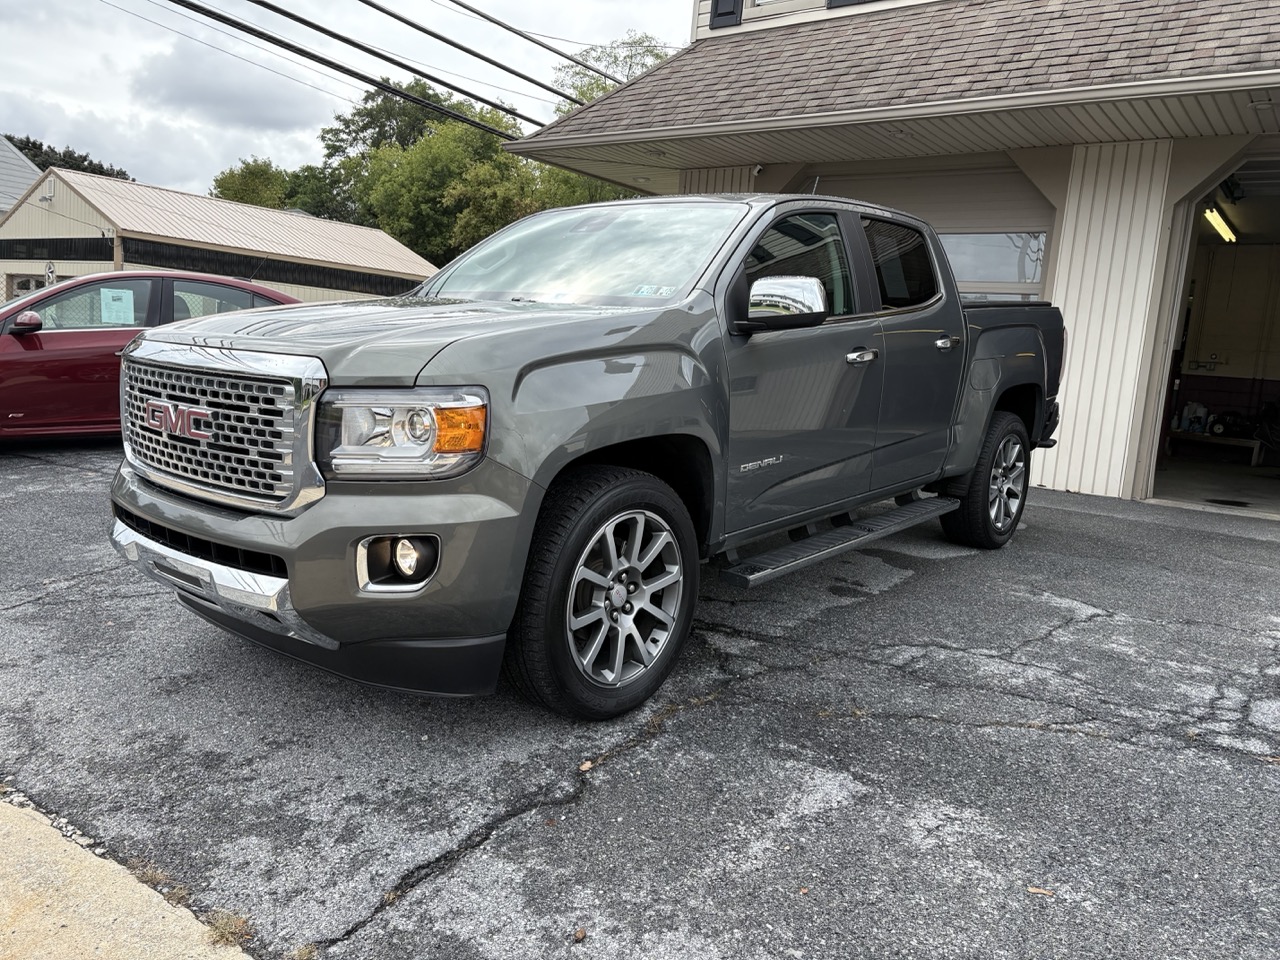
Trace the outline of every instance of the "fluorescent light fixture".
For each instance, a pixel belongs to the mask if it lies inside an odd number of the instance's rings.
[[[1210,207],[1205,210],[1205,217],[1214,228],[1224,241],[1229,243],[1236,242],[1237,238],[1235,234],[1229,225],[1216,208]]]

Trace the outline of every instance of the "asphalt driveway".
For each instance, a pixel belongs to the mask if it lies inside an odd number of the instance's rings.
[[[673,678],[651,706],[616,721],[588,726],[549,717],[506,690],[484,700],[423,700],[356,686],[255,647],[188,615],[165,590],[125,569],[107,543],[107,487],[119,453],[113,443],[79,443],[0,447],[0,777],[124,863],[146,863],[188,889],[197,914],[220,908],[247,919],[257,933],[246,948],[258,957],[384,958],[538,958],[992,957],[1273,958],[1280,950],[1280,872],[1274,835],[1280,819],[1280,524],[1035,491],[1022,528],[1007,549],[989,554],[950,546],[933,524],[744,595],[706,578],[695,636]]]

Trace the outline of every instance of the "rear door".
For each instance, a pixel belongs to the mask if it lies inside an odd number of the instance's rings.
[[[821,326],[725,338],[730,385],[726,531],[733,533],[857,496],[869,488],[882,378],[878,356],[882,345],[879,320],[863,311],[850,263],[848,233],[857,227],[852,218],[834,210],[792,204],[776,217],[750,245],[743,264],[749,282],[771,276],[816,276],[824,285],[831,315]]]
[[[65,289],[26,306],[41,316],[42,330],[34,334],[0,336],[0,411],[4,412],[0,430],[53,433],[112,429],[119,421],[119,353],[141,328],[155,322],[158,312],[158,298],[153,292],[158,281],[150,278],[106,279]]]
[[[232,285],[200,280],[173,279],[165,281],[165,294],[161,323],[165,323],[214,314],[246,309],[253,306],[254,296],[252,292]]]
[[[956,297],[945,292],[955,287],[944,283],[943,253],[931,246],[928,233],[909,222],[863,214],[860,221],[867,253],[875,270],[879,306],[878,317],[884,337],[883,366],[884,385],[871,478],[872,489],[879,490],[931,479],[941,470],[948,451],[960,384],[966,366],[963,311]]]

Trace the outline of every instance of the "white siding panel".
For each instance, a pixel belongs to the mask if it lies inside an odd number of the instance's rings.
[[[684,170],[680,171],[679,192],[683,194],[716,193],[744,193],[753,191],[754,165],[743,166],[724,167]]]
[[[818,193],[854,198],[902,210],[925,219],[941,232],[987,232],[1051,231],[1055,209],[1025,175],[1013,167],[1007,170],[991,171],[948,170],[930,174],[917,172],[907,176],[823,176],[818,185]]]
[[[0,239],[34,239],[100,237],[114,234],[113,223],[60,180],[46,176],[46,181],[40,185],[27,201],[13,210],[0,228]],[[38,197],[47,195],[52,189],[52,200],[42,201]]]
[[[1050,294],[1062,310],[1070,332],[1067,374],[1060,396],[1064,414],[1057,448],[1039,453],[1033,474],[1034,482],[1070,491],[1113,496],[1130,495],[1126,478],[1132,477],[1133,425],[1142,392],[1147,334],[1157,307],[1162,233],[1167,212],[1166,195],[1172,149],[1169,140],[1080,146],[1075,148],[1059,247],[1056,289]]]

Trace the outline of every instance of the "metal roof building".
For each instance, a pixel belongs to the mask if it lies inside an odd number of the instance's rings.
[[[1172,481],[1182,448],[1255,464],[1266,455],[1252,435],[1280,406],[1280,237],[1280,21],[1275,4],[1142,0],[690,0],[692,44],[647,73],[506,148],[519,154],[656,194],[766,191],[835,194],[901,208],[929,220],[942,235],[964,295],[988,299],[1052,298],[1068,321],[1070,348],[1058,448],[1036,452],[1035,482],[1060,489],[1131,498],[1173,498]],[[1280,516],[1280,495],[1254,487],[1206,500],[1268,498]]]
[[[436,271],[434,266],[380,230],[311,217],[307,214],[259,207],[87,173],[52,168],[30,185],[0,221],[0,266],[6,299],[44,282],[49,274],[59,279],[112,269],[171,268],[250,278],[304,300],[328,300],[403,293]]]

